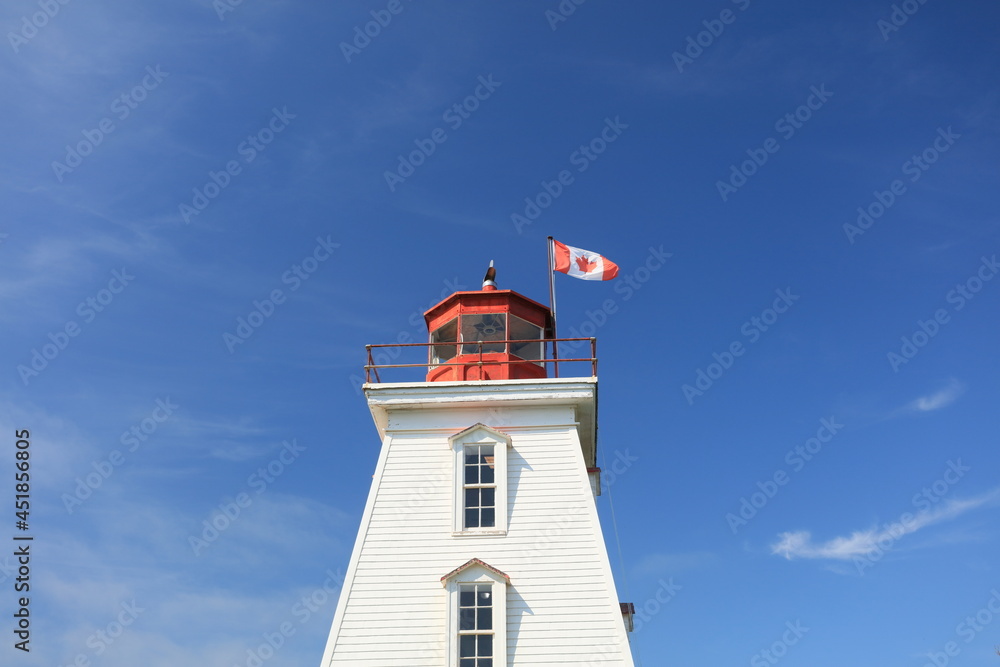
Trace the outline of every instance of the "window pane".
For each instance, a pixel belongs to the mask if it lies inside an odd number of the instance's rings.
[[[481,491],[481,505],[485,507],[490,507],[495,506],[495,488],[482,488]]]
[[[481,630],[492,630],[492,608],[481,608],[476,610],[478,623],[476,629]]]
[[[476,667],[476,659],[462,659],[460,662],[460,667]]]
[[[460,630],[475,630],[476,610],[471,608],[460,610]]]
[[[485,466],[481,468],[481,483],[486,484],[491,484],[495,483],[494,469]]]
[[[459,637],[460,643],[460,657],[464,658],[467,657],[475,657],[476,641],[476,635],[463,635]]]
[[[468,509],[480,507],[480,489],[474,487],[474,489],[465,489],[465,507]],[[483,491],[487,491],[485,488]]]
[[[483,508],[481,511],[481,518],[480,527],[495,527],[495,510],[492,508]]]
[[[480,659],[477,663],[477,667],[492,667],[494,661],[490,658],[486,658],[484,659]]]
[[[479,476],[478,474],[480,469],[478,465],[465,465],[465,484],[474,484],[479,483]]]
[[[457,341],[457,318],[443,325],[431,333],[431,341],[432,343]],[[446,361],[454,357],[457,351],[457,345],[434,345],[432,349],[432,357],[433,363],[438,363]]]
[[[541,328],[512,315],[510,317],[509,340],[522,341],[510,343],[510,350],[511,354],[527,359],[535,360],[542,358],[542,345],[539,340],[542,336]]]
[[[460,607],[471,607],[475,606],[475,600],[476,596],[475,591],[475,586],[471,585],[464,585],[460,587]]]
[[[479,519],[479,509],[467,509],[465,512],[465,528],[474,528],[480,526]]]
[[[492,586],[489,584],[478,585],[478,599],[477,597],[478,606],[485,607],[491,606],[491,590]]]
[[[478,635],[478,657],[493,657],[493,635]]]
[[[462,340],[466,342],[462,350],[465,354],[479,353],[479,347],[476,342],[483,341],[482,351],[485,353],[490,352],[504,352],[505,344],[501,343],[488,344],[488,341],[501,341],[506,339],[506,313],[461,315],[461,330]]]
[[[494,469],[486,466],[484,466],[480,469],[481,473],[481,483],[486,484],[491,484],[495,483]]]

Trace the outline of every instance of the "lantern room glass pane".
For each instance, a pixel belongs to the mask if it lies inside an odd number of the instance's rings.
[[[434,365],[451,360],[457,353],[457,345],[446,345],[437,343],[455,343],[458,339],[458,318],[454,318],[431,332],[431,342],[432,344],[431,353],[432,358],[430,362]]]
[[[512,315],[509,318],[509,333],[511,341],[518,341],[510,343],[510,353],[523,359],[538,360],[543,358],[542,335],[542,328]]]
[[[462,354],[479,354],[479,341],[483,341],[482,352],[487,353],[501,353],[505,351],[506,345],[502,343],[488,343],[492,341],[503,341],[507,339],[507,313],[483,313],[483,314],[461,315],[461,339],[466,343],[462,347]]]

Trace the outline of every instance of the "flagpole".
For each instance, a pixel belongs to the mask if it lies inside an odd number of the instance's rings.
[[[554,341],[558,337],[556,331],[556,301],[554,279],[554,238],[548,235],[547,240],[548,262],[548,272],[550,303],[550,307],[552,318],[552,353],[554,361],[558,359],[557,343]],[[559,377],[558,361],[554,363],[555,377]]]

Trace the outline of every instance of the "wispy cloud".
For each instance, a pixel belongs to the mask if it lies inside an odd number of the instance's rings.
[[[911,519],[905,521],[901,520],[893,524],[855,532],[845,537],[839,537],[820,543],[814,543],[810,531],[787,532],[779,534],[779,540],[770,546],[772,555],[780,555],[790,560],[798,558],[848,560],[860,556],[866,556],[882,549],[878,543],[893,542],[930,525],[955,518],[969,511],[985,505],[1000,498],[1000,488],[986,494],[969,500],[950,500],[935,509],[919,512]]]
[[[175,489],[167,496],[135,498],[134,492],[109,503],[89,505],[69,522],[54,521],[47,531],[47,565],[40,576],[39,594],[44,605],[43,623],[60,630],[52,635],[58,639],[39,646],[37,664],[70,664],[78,654],[93,658],[96,644],[94,633],[119,617],[122,603],[133,603],[142,611],[134,624],[125,628],[101,658],[101,664],[115,667],[139,664],[161,666],[180,664],[229,665],[246,663],[247,651],[260,645],[262,632],[274,632],[285,622],[294,628],[282,653],[266,663],[271,667],[299,664],[323,642],[336,602],[336,590],[321,598],[311,598],[326,579],[330,563],[346,562],[350,547],[342,538],[350,520],[343,512],[324,503],[270,491],[257,497],[199,556],[194,556],[188,539],[192,530],[197,530],[208,508],[200,506],[178,507]],[[257,577],[251,590],[240,584],[244,574],[258,567],[272,574],[294,560],[297,574],[292,581]],[[307,615],[301,600],[314,600]],[[152,659],[141,657],[152,651],[158,655]]]
[[[877,419],[879,421],[890,420],[922,413],[931,412],[942,409],[956,402],[965,392],[966,388],[965,384],[955,378],[950,378],[942,388],[920,396],[900,406],[885,409]]]
[[[907,410],[911,411],[926,412],[937,410],[945,407],[951,404],[955,401],[964,393],[965,387],[962,383],[952,377],[945,387],[934,393],[924,396],[919,397],[907,405]]]

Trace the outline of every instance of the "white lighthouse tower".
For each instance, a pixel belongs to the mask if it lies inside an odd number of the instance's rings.
[[[626,630],[631,621],[618,599],[596,509],[600,472],[596,466],[597,402],[596,358],[592,350],[584,377],[560,377],[552,360],[543,360],[553,332],[550,309],[510,290],[498,290],[489,280],[481,291],[457,292],[427,311],[429,361],[425,382],[382,382],[369,346],[369,380],[363,390],[383,444],[322,662],[320,667],[458,667],[633,666]]]

